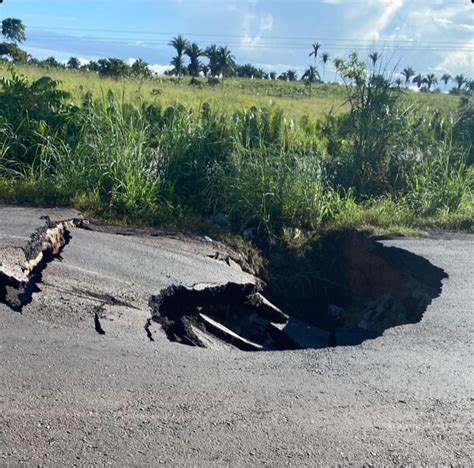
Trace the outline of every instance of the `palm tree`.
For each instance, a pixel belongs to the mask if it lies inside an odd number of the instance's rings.
[[[466,80],[466,88],[467,90],[470,94],[472,96],[474,92],[474,80],[470,79],[472,80]]]
[[[336,57],[333,61],[333,63],[336,69],[335,74],[335,80],[337,80],[337,75],[340,71],[340,69],[343,65],[344,64],[344,60],[342,58],[338,57]]]
[[[320,76],[318,71],[317,71],[316,67],[312,66],[310,66],[305,72],[302,77],[302,80],[306,82],[309,85],[310,95],[312,91],[312,84],[320,80]]]
[[[448,83],[452,78],[450,74],[446,73],[445,74],[444,73],[440,79],[440,80],[444,82],[444,87],[446,90],[446,87]]]
[[[420,74],[418,74],[418,75],[414,77],[412,81],[416,84],[418,89],[420,89],[423,83],[424,83],[424,79],[422,75]]]
[[[326,65],[329,60],[330,56],[329,53],[325,52],[323,53],[322,54],[323,72],[323,80],[324,82],[325,75],[325,71]]]
[[[425,77],[425,82],[429,91],[430,91],[432,86],[437,84],[438,82],[437,78],[436,77],[433,73],[429,74]]]
[[[395,79],[395,83],[398,89],[399,88],[400,88],[403,82],[401,78],[399,77]]]
[[[204,56],[204,51],[195,43],[193,43],[187,47],[184,53],[189,57],[190,61],[189,67],[189,72],[192,77],[192,83],[195,83],[201,69],[201,63],[199,57]]]
[[[216,77],[220,74],[219,61],[219,47],[215,44],[214,44],[206,48],[206,56],[209,60],[209,66],[210,74],[212,77]]]
[[[177,56],[173,57],[170,63],[173,67],[172,74],[179,77],[180,78],[185,70],[184,61],[182,58],[177,55]]]
[[[381,57],[381,54],[378,52],[376,51],[370,54],[369,53],[369,57],[372,62],[374,69],[377,62]]]
[[[286,72],[286,73],[288,81],[292,82],[297,80],[297,74],[296,70],[290,69]]]
[[[408,67],[404,69],[403,70],[401,73],[405,78],[405,86],[407,86],[410,81],[411,77],[412,77],[415,75],[415,71],[410,67]]]
[[[454,81],[455,81],[457,85],[457,89],[458,91],[461,90],[462,87],[466,80],[462,73],[461,74],[454,77]]]
[[[181,77],[184,64],[183,55],[189,46],[189,42],[180,35],[172,39],[169,44],[171,46],[176,50],[176,56],[172,60],[170,64],[174,66],[176,74],[180,80],[180,76]]]
[[[310,57],[314,55],[315,67],[316,65],[316,64],[318,52],[321,46],[321,44],[317,43],[313,43],[315,44],[312,44],[313,49],[311,53],[309,55]]]
[[[219,64],[220,70],[222,74],[222,85],[224,88],[224,78],[230,74],[235,65],[235,58],[232,54],[228,47],[224,46],[219,48]]]

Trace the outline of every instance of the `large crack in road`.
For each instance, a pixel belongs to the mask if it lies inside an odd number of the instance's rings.
[[[41,281],[42,273],[49,262],[59,257],[63,249],[70,240],[69,228],[82,225],[82,220],[75,219],[52,222],[49,217],[44,217],[44,224],[35,231],[31,236],[25,247],[5,247],[0,250],[0,302],[4,303],[13,310],[19,312],[31,301],[33,293],[38,291],[37,284]]]
[[[431,301],[440,295],[445,272],[423,258],[401,249],[385,246],[356,231],[329,234],[300,258],[290,252],[276,267],[270,262],[266,285],[255,277],[255,283],[225,282],[221,285],[185,287],[179,284],[170,286],[149,297],[150,317],[143,326],[148,339],[154,342],[153,323],[158,324],[169,340],[192,346],[249,351],[269,351],[353,345],[381,336],[387,328],[419,322]],[[5,247],[0,250],[0,301],[19,313],[30,302],[42,279],[42,273],[49,263],[60,256],[70,237],[70,228],[84,226],[84,220],[74,219],[53,222],[45,216],[44,225],[36,230],[24,247]],[[105,305],[134,306],[106,293],[80,293],[101,304],[93,312],[93,327],[100,336],[107,334],[103,322]],[[302,277],[309,285],[301,290],[297,287]]]

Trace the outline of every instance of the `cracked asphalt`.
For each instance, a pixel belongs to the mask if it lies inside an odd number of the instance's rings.
[[[48,264],[30,304],[19,314],[0,303],[0,465],[175,465],[194,466],[251,465],[294,466],[361,465],[450,465],[470,466],[474,465],[473,428],[473,275],[474,236],[458,235],[419,239],[403,239],[383,242],[420,254],[448,273],[441,296],[432,302],[420,323],[388,329],[381,337],[358,346],[296,351],[251,353],[193,348],[169,342],[156,324],[150,332],[155,340],[151,342],[144,327],[150,315],[148,298],[170,284],[201,285],[255,281],[234,264],[209,258],[224,247],[204,239],[106,233],[74,228],[60,258]],[[0,207],[0,247],[25,244],[43,214],[56,219],[66,219],[78,213],[25,208]],[[106,334],[100,336],[93,325],[96,313]]]

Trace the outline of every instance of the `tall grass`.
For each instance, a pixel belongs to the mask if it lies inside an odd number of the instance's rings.
[[[320,154],[305,153],[272,147],[250,148],[238,143],[226,164],[220,168],[216,178],[210,182],[209,194],[220,210],[229,212],[241,229],[251,227],[267,235],[277,232],[284,226],[314,228],[330,215],[334,192],[326,183]]]
[[[433,225],[439,217],[444,227],[454,218],[457,226],[468,227],[472,224],[473,172],[466,159],[469,148],[469,130],[463,127],[461,139],[456,120],[420,116],[419,112],[407,112],[392,99],[390,83],[384,81],[378,95],[370,87],[381,83],[369,83],[373,101],[362,98],[353,113],[331,116],[319,125],[307,118],[299,124],[275,106],[253,106],[237,111],[221,108],[205,103],[198,106],[165,105],[139,100],[132,104],[125,93],[106,93],[96,99],[88,97],[81,107],[68,105],[66,96],[54,93],[59,83],[47,81],[48,96],[38,92],[34,84],[23,78],[14,85],[26,88],[21,93],[6,85],[0,91],[0,101],[13,104],[24,113],[19,126],[16,113],[0,109],[0,200],[75,205],[106,217],[137,223],[173,223],[180,219],[210,218],[217,213],[227,214],[231,230],[241,233],[248,229],[260,240],[280,237],[294,229],[313,230],[328,226],[410,226]],[[48,113],[48,121],[42,120],[42,113],[28,113],[31,99]],[[22,149],[28,148],[28,160]],[[363,93],[368,93],[365,81]]]
[[[38,173],[40,177],[47,177],[54,185],[64,204],[77,197],[100,201],[108,212],[121,216],[127,216],[136,221],[152,219],[158,215],[158,202],[163,176],[163,171],[159,154],[148,146],[150,128],[140,112],[124,102],[109,95],[96,102],[82,113],[79,123],[81,130],[75,145],[68,145],[61,141],[45,142],[38,163]]]

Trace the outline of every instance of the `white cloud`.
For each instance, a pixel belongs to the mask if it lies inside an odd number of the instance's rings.
[[[381,35],[385,29],[392,21],[397,12],[404,6],[404,0],[390,0],[386,2],[382,2],[375,0],[368,0],[367,8],[354,7],[359,18],[359,24],[364,24],[359,29],[357,36],[363,39],[376,41],[380,39]]]
[[[173,67],[169,65],[155,64],[151,65],[149,65],[149,69],[154,73],[158,75],[163,75],[165,71],[168,71],[172,69]]]
[[[267,31],[271,31],[273,28],[273,16],[269,14],[260,17],[260,32]]]
[[[272,31],[274,22],[273,16],[270,14],[261,14],[259,15],[251,13],[244,13],[242,21],[242,29],[243,33],[241,37],[241,48],[248,50],[254,49],[262,40],[264,33]]]
[[[435,17],[434,22],[438,24],[445,29],[457,30],[462,31],[473,32],[474,30],[474,25],[472,25],[461,23],[456,23],[446,18],[436,18]]]
[[[464,73],[472,73],[474,70],[474,38],[472,38],[457,50],[447,53],[445,57],[434,69],[435,70],[442,73],[447,72],[453,76]]]

